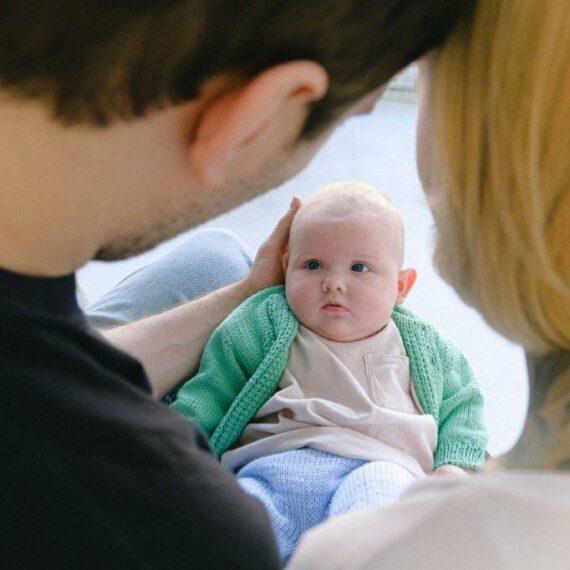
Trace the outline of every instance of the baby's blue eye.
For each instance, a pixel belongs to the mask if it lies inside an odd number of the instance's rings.
[[[351,270],[357,272],[366,272],[370,271],[369,267],[365,264],[360,262],[356,262],[358,263],[355,263],[351,266]]]
[[[307,262],[306,266],[308,270],[316,270],[320,268],[320,263],[317,261],[314,260]]]

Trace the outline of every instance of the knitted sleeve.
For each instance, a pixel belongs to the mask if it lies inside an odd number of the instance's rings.
[[[200,425],[210,438],[210,444],[219,455],[232,444],[257,410],[274,391],[280,377],[273,375],[262,387],[256,379],[253,386],[247,386],[251,379],[259,377],[266,367],[262,366],[271,350],[277,344],[283,352],[283,345],[291,342],[296,332],[297,322],[287,308],[282,287],[274,287],[260,292],[244,302],[226,318],[213,333],[205,347],[197,374],[183,385],[171,407]],[[281,357],[283,370],[288,356],[288,344]],[[286,336],[280,344],[276,342]]]
[[[417,395],[425,413],[433,415],[438,426],[438,442],[434,457],[434,469],[446,463],[468,468],[479,469],[483,464],[488,438],[483,416],[483,398],[476,380],[466,359],[455,345],[432,325],[408,309],[399,305],[394,309],[393,318],[401,334],[410,362],[410,369]]]
[[[440,336],[438,339],[441,364],[444,375],[442,398],[439,410],[438,444],[434,457],[434,469],[447,463],[467,468],[478,469],[482,467],[488,442],[488,435],[485,427],[483,413],[483,397],[478,384],[467,361],[461,352],[446,339]]]

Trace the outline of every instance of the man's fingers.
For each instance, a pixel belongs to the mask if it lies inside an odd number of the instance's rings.
[[[297,196],[293,196],[289,209],[279,221],[276,226],[271,235],[269,241],[279,243],[286,242],[289,232],[290,226],[294,217],[301,206],[301,199]]]
[[[291,201],[289,210],[297,211],[301,206],[301,201],[299,197],[295,195],[294,194]]]

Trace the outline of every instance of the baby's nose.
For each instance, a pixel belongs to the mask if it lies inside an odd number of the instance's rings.
[[[331,291],[340,292],[344,292],[345,288],[344,280],[338,276],[334,275],[332,276],[328,276],[324,278],[323,284],[323,288],[325,292],[333,292]]]

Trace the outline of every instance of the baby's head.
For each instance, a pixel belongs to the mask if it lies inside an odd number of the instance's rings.
[[[288,247],[283,259],[287,299],[293,312],[304,326],[326,338],[336,341],[347,342],[366,338],[380,331],[388,322],[395,305],[403,302],[415,281],[416,273],[414,269],[402,269],[404,245],[403,223],[400,215],[387,196],[366,184],[355,182],[344,182],[325,186],[309,196],[295,217],[291,229]]]

